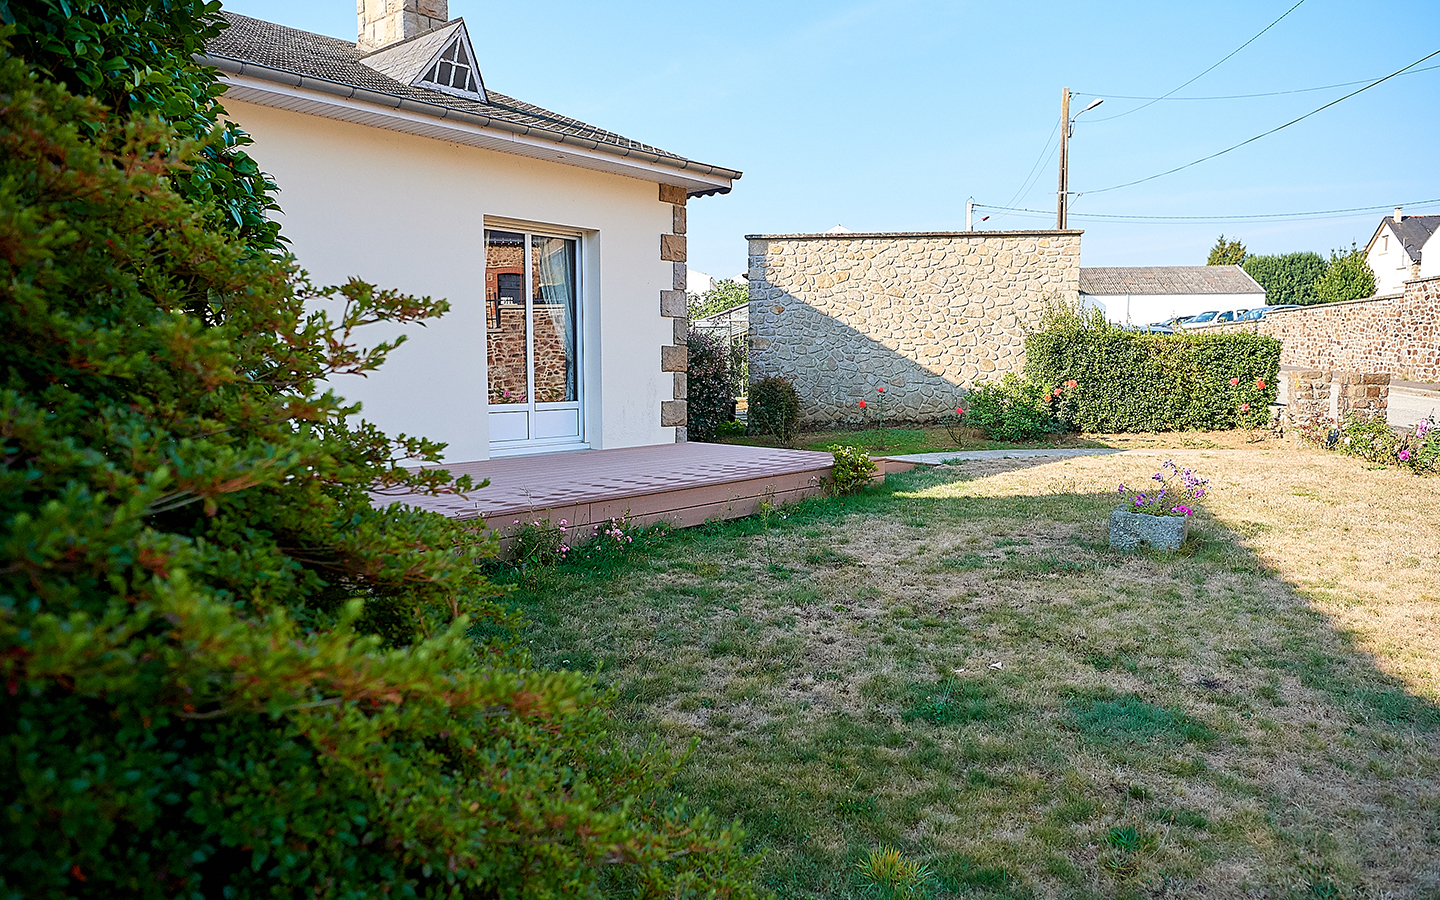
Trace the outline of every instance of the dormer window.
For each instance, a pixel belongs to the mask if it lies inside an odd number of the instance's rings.
[[[438,91],[455,96],[488,103],[482,77],[463,20],[457,19],[438,29],[367,54],[361,59],[365,65],[403,84]]]
[[[460,93],[478,99],[479,89],[472,62],[467,53],[464,41],[457,37],[423,76],[420,80],[419,85],[431,87],[450,93]]]

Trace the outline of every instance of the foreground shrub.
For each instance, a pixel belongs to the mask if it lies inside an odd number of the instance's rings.
[[[711,442],[716,440],[719,427],[732,418],[735,399],[729,365],[730,356],[728,342],[708,333],[692,330],[687,337],[688,358],[687,373],[687,436],[693,440]]]
[[[868,484],[870,478],[877,470],[877,465],[870,457],[866,449],[849,446],[833,445],[828,448],[833,456],[831,483],[835,493],[842,495],[856,492]]]
[[[1026,336],[1026,373],[1039,383],[1062,384],[1073,380],[1079,386],[1068,394],[1058,411],[1065,425],[1088,432],[1116,432],[1231,429],[1256,426],[1276,398],[1280,342],[1273,338],[1246,333],[1165,335],[1127,331],[1107,323],[1098,309],[1080,313],[1062,307],[1045,316],[1040,330]]]
[[[1007,372],[999,382],[983,382],[974,386],[969,393],[969,408],[964,414],[964,421],[967,426],[981,429],[990,439],[1008,442],[1024,442],[1033,441],[1063,428],[1051,410],[1055,392],[1033,379],[1021,378]]]
[[[317,291],[283,259],[257,253],[232,231],[214,228],[215,208],[187,202],[171,187],[199,149],[157,122],[121,117],[32,77],[23,62],[8,53],[0,69],[0,665],[0,897],[574,897],[618,881],[629,896],[743,894],[748,862],[713,820],[646,802],[669,764],[609,739],[603,697],[578,673],[535,671],[510,636],[515,622],[478,569],[493,548],[455,521],[394,505],[377,509],[370,495],[468,490],[439,469],[400,469],[398,458],[438,462],[441,446],[420,439],[387,437],[317,386],[333,374],[371,372],[398,341],[361,351],[348,335],[371,321],[412,322],[443,313],[447,304],[351,284]]]
[[[789,445],[793,441],[800,419],[800,401],[793,383],[781,377],[769,376],[752,383],[749,387],[748,400],[747,431],[753,434],[768,434],[776,436],[783,444]]]

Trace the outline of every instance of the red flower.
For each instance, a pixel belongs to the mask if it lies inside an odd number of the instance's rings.
[[[1078,381],[1071,379],[1073,380],[1069,380],[1065,383],[1065,387],[1073,389],[1078,387]]]
[[[1240,408],[1242,412],[1248,412],[1251,408],[1249,403],[1243,403]]]
[[[863,409],[867,406],[866,401],[862,399],[862,400],[858,401],[858,406]]]
[[[1266,382],[1262,379],[1256,379],[1256,389],[1264,389],[1266,386]]]
[[[1232,377],[1229,381],[1230,385],[1234,386],[1238,385],[1239,381],[1239,377]]]
[[[879,387],[878,389],[877,387],[877,393],[881,393],[882,394],[884,393],[884,389],[883,387]]]
[[[957,416],[963,416],[966,412],[960,407],[956,407],[955,412]]]

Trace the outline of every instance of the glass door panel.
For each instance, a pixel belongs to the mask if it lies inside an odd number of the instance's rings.
[[[526,448],[577,444],[583,439],[578,334],[578,240],[506,231],[486,230],[487,359],[489,366],[488,404],[492,452],[526,452]]]

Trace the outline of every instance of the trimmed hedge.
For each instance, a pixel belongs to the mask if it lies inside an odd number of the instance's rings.
[[[1079,385],[1068,392],[1060,412],[1070,427],[1089,432],[1117,432],[1230,429],[1252,424],[1256,414],[1275,401],[1281,343],[1276,339],[1247,333],[1168,335],[1132,332],[1107,324],[1097,311],[1089,316],[1063,312],[1048,317],[1043,330],[1026,336],[1026,374],[1035,381],[1056,385],[1075,380]]]

